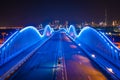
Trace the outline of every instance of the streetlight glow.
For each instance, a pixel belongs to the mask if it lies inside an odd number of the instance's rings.
[[[94,58],[95,58],[95,55],[94,54],[90,55]]]
[[[107,68],[108,71],[112,73],[114,73],[112,69],[113,68]]]

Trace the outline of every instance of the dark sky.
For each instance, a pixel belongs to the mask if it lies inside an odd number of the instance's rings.
[[[37,25],[41,23],[46,23],[44,22],[51,21],[57,19],[62,21],[63,22],[67,20],[71,22],[82,23],[80,22],[90,21],[94,21],[96,22],[103,21],[105,17],[105,8],[107,9],[108,21],[110,22],[113,20],[119,20],[120,18],[120,4],[119,0],[32,0],[34,1],[28,0],[15,0],[17,1],[9,0],[2,0],[4,1],[0,1],[0,26],[4,26],[19,25],[35,25],[33,24]]]

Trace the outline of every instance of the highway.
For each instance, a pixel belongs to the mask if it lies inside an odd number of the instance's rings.
[[[101,70],[95,63],[91,61],[82,49],[76,44],[66,35],[64,31],[58,31],[54,33],[54,34],[46,43],[41,46],[27,62],[23,64],[23,66],[10,77],[9,80],[107,80],[109,79]],[[60,64],[59,62],[58,58],[59,60],[60,58]]]

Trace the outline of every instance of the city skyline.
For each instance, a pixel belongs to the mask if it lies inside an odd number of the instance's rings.
[[[105,8],[107,11],[107,19],[108,23],[110,23],[114,20],[120,20],[119,0],[115,0],[113,1],[109,0],[107,1],[103,0],[98,1],[88,0],[41,0],[39,1],[6,1],[1,1],[0,8],[1,13],[0,14],[0,24],[1,26],[18,25],[37,25],[37,24],[50,22],[54,20],[59,20],[63,22],[66,21],[68,21],[72,23],[79,23],[87,21],[88,22],[92,22],[92,21],[96,22],[100,22],[105,20]]]

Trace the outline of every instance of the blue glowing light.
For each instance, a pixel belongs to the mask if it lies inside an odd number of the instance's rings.
[[[37,33],[40,37],[42,36],[36,28],[32,26],[27,26],[29,27],[26,27],[21,30],[20,29],[20,33],[21,33],[29,29],[31,29]]]
[[[23,28],[23,29],[19,31],[14,33],[3,45],[0,49],[3,51],[0,53],[0,59],[1,57],[0,62],[0,66],[8,61],[19,54],[20,52],[26,49],[40,40],[41,40],[41,36],[37,29],[32,26],[28,26],[30,27]]]
[[[50,27],[50,25],[46,25],[45,29],[44,30],[43,34],[40,34],[38,30],[35,27],[31,26],[26,27],[23,29],[13,34],[3,45],[0,49],[1,49],[0,52],[0,66],[4,63],[8,61],[12,58],[19,54],[22,51],[26,49],[32,45],[36,43],[45,37],[48,37],[52,35],[54,31],[53,28]],[[95,29],[88,27],[83,28],[79,34],[77,36],[76,32],[75,27],[72,25],[71,24],[68,30],[63,29],[59,29],[62,31],[60,32],[69,33],[66,35],[73,39],[73,41],[75,41],[78,45],[78,46],[82,47],[83,44],[87,45],[89,48],[97,52],[97,54],[99,54],[106,58],[109,58],[105,56],[108,55],[112,55],[108,57],[116,58],[118,59],[120,49],[117,48],[105,35],[101,33],[96,31]],[[72,46],[70,47],[75,48],[77,47],[72,45]],[[95,57],[96,53],[91,57]],[[70,41],[67,39],[66,39],[66,40]]]
[[[1,50],[0,55],[0,66],[16,56],[21,52],[33,45],[45,37],[47,37],[51,35],[52,35],[52,34],[54,30],[48,25],[47,25],[44,30],[43,34],[41,35],[37,29],[35,27],[31,26],[26,27],[21,30],[16,32],[2,45],[0,49],[1,49],[0,52]]]
[[[70,25],[69,29],[68,30],[69,35],[74,38],[78,37],[77,36],[75,28],[73,25]]]
[[[17,31],[11,35],[2,45],[1,47],[0,45],[0,48],[6,44],[8,44],[6,43],[10,41],[8,40],[10,40],[19,32]]]
[[[105,35],[105,34],[102,33],[97,31],[94,29],[90,27],[86,27],[82,29],[75,39],[73,38],[72,37],[73,41],[74,41],[78,44],[81,44],[80,48],[81,47],[86,48],[87,46],[88,50],[90,50],[95,51],[94,56],[92,53],[87,54],[93,56],[91,57],[96,57],[95,55],[99,55],[103,56],[107,60],[111,62],[117,66],[119,67],[120,65],[119,63],[118,65],[119,61],[119,57],[120,57],[119,55],[120,49],[113,44]],[[75,31],[74,29],[70,31],[70,28],[68,32],[70,33]],[[117,63],[114,63],[114,59],[116,62]],[[73,35],[72,36],[70,35],[71,36],[70,39]],[[73,26],[72,27],[73,29]]]
[[[54,30],[49,26],[51,25],[46,25],[43,33],[43,36],[50,36]]]

